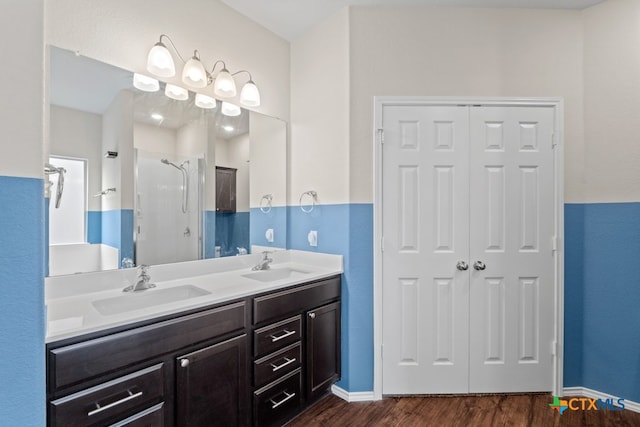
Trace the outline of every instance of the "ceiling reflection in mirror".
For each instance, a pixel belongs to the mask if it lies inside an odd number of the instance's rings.
[[[260,208],[266,194],[285,205],[286,185],[286,124],[280,120],[242,109],[237,117],[223,114],[223,104],[219,99],[213,109],[196,106],[196,94],[189,92],[186,100],[172,99],[165,95],[165,83],[155,92],[146,92],[133,88],[133,73],[54,47],[50,47],[49,97],[50,101],[48,154],[50,164],[78,161],[85,166],[82,173],[71,167],[64,175],[66,191],[62,193],[60,209],[49,203],[49,275],[55,275],[219,257],[251,253],[253,245],[285,247],[286,217]],[[84,196],[84,235],[60,237],[66,233],[52,233],[65,228],[63,217],[79,195]],[[58,197],[57,176],[51,176],[51,200]],[[276,240],[266,231],[278,229]]]

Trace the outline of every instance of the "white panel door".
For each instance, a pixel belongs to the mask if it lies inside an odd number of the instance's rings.
[[[554,335],[554,255],[552,249],[552,239],[554,231],[554,172],[552,138],[554,126],[554,109],[547,107],[512,107],[485,106],[471,107],[470,120],[470,274],[470,392],[502,392],[547,391],[552,390],[552,364],[551,345]],[[484,264],[473,267],[476,262]]]
[[[550,391],[553,384],[553,363],[551,348],[554,335],[554,258],[552,247],[554,228],[554,160],[552,142],[555,110],[551,107],[493,106],[424,106],[385,106],[383,110],[384,143],[382,149],[382,226],[383,394],[410,394]]]
[[[455,268],[458,261],[468,261],[469,241],[468,108],[454,106],[384,107],[383,184],[383,219],[384,241],[383,272],[383,394],[463,393],[468,391],[468,359],[469,271]]]

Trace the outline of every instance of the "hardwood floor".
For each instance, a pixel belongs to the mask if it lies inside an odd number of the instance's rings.
[[[290,423],[287,427],[400,426],[404,427],[419,426],[436,426],[440,427],[457,426],[463,427],[482,426],[531,426],[540,427],[555,426],[640,427],[640,414],[626,410],[619,411],[601,410],[577,411],[565,410],[562,415],[548,406],[553,398],[548,394],[527,394],[525,395],[508,395],[437,397],[390,397],[377,402],[368,402],[348,403],[333,395],[328,395]]]

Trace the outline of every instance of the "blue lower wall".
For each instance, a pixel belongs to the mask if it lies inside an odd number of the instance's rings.
[[[602,204],[588,204],[584,206],[584,244],[583,345],[583,386],[640,403],[640,273],[638,269],[640,262],[640,203],[606,203]]]
[[[294,249],[344,255],[344,271],[342,285],[342,378],[338,385],[351,392],[368,391],[373,390],[373,204],[341,204],[337,205],[318,205],[309,213],[304,213],[297,205],[288,208],[287,248]],[[318,231],[318,247],[310,247],[306,236],[310,230]]]
[[[584,204],[566,204],[564,208],[565,218],[565,253],[564,296],[565,300],[564,323],[564,387],[570,387],[582,386],[583,354],[584,291],[584,271],[583,267],[584,247]]]
[[[249,234],[250,226],[250,216],[249,212],[237,212],[233,213],[215,213],[215,245],[220,247],[221,256],[234,256],[239,253],[238,248],[243,248],[250,252]]]
[[[0,300],[0,311],[4,319],[0,324],[0,346],[2,353],[0,360],[0,426],[40,426],[45,424],[45,323],[44,304],[45,226],[44,222],[45,212],[44,183],[42,179],[22,178],[0,176],[0,262],[0,282],[2,289]]]
[[[102,211],[87,211],[87,242],[91,244],[98,244],[102,243]]]
[[[287,244],[286,236],[287,226],[287,207],[272,207],[269,212],[264,212],[257,208],[250,208],[250,240],[252,244],[262,246],[268,247],[285,248]],[[268,229],[274,229],[274,241],[269,243],[266,239],[265,234]]]
[[[119,250],[119,262],[126,257],[133,259],[133,241],[134,223],[133,210],[129,209],[123,209],[119,210],[114,210],[102,211],[101,220],[101,243],[111,246]]]

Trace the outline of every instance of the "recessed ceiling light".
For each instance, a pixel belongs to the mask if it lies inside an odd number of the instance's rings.
[[[164,118],[161,114],[157,113],[153,113],[152,115],[151,113],[151,118],[158,121],[162,121]]]

